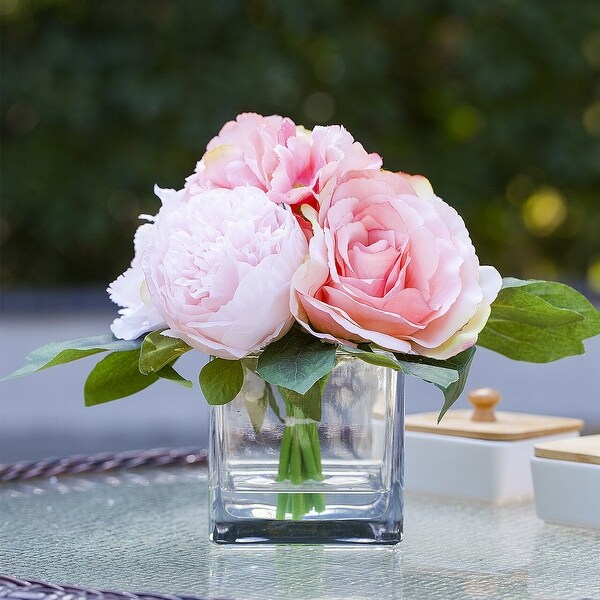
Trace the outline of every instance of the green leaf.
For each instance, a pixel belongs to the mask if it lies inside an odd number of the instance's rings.
[[[342,347],[344,351],[370,364],[391,368],[397,371],[399,370],[408,375],[417,377],[427,382],[435,385],[444,393],[444,404],[439,416],[439,420],[458,398],[464,389],[470,365],[475,351],[474,347],[467,350],[447,360],[438,360],[417,355],[395,354],[377,349],[354,348]]]
[[[269,398],[269,392],[273,394],[270,385],[257,375],[255,371],[256,365],[256,359],[250,359],[246,358],[242,360],[244,376],[243,384],[240,393],[244,400],[245,406],[251,423],[256,434],[260,432],[266,415]],[[249,363],[253,368],[249,367]]]
[[[397,371],[401,371],[408,375],[417,377],[427,382],[435,384],[443,388],[447,387],[458,380],[460,374],[452,367],[448,361],[442,361],[418,355],[396,354],[376,348],[366,347],[352,348],[341,346],[342,350],[370,364],[387,367]]]
[[[303,413],[305,417],[320,422],[322,413],[322,396],[331,373],[329,373],[320,379],[304,394],[300,394],[284,387],[279,387],[279,392],[286,402],[297,408]]]
[[[567,299],[563,306],[550,303],[534,291],[535,286],[521,281],[510,278],[501,291],[492,306],[492,317],[496,319],[528,324],[544,327],[553,327],[584,320],[584,316],[571,309]],[[579,294],[567,286],[562,286],[578,295]]]
[[[244,374],[242,360],[227,360],[219,358],[214,358],[207,363],[200,372],[199,381],[201,389],[208,403],[212,405],[223,405],[228,403],[236,397],[242,388],[244,380]]]
[[[264,395],[256,400],[245,398],[245,405],[252,427],[257,435],[260,431],[265,418],[268,404],[268,394],[266,386]]]
[[[456,369],[450,366],[448,361],[443,361],[417,355],[396,354],[397,359],[404,373],[434,384],[442,389],[449,387],[459,379],[459,374]]]
[[[102,335],[60,342],[53,342],[45,345],[31,352],[27,357],[28,364],[0,380],[1,381],[9,380],[17,377],[33,373],[53,366],[70,362],[105,351],[124,352],[135,350],[141,346],[141,339],[131,341],[117,339],[111,334]]]
[[[164,336],[160,330],[150,333],[145,337],[142,343],[139,361],[139,371],[145,374],[159,371],[165,366],[169,364],[191,349],[189,345],[180,339]]]
[[[476,350],[476,345],[464,351],[453,357],[442,362],[449,367],[455,369],[458,374],[458,379],[446,387],[436,384],[444,393],[444,404],[438,416],[438,424],[445,414],[459,397],[463,391],[465,387],[470,369]]]
[[[165,366],[155,373],[161,378],[169,380],[180,385],[189,389],[193,388],[193,383],[180,375],[174,368],[171,364]]]
[[[600,312],[594,306],[585,296],[574,289],[562,283],[536,280],[523,281],[509,278],[509,281],[514,281],[526,285],[526,291],[530,293],[538,296],[553,306],[560,308],[566,308],[577,313],[584,318],[568,325],[573,334],[583,340],[600,334]]]
[[[266,382],[266,395],[269,406],[277,418],[281,423],[284,423],[284,420],[281,415],[279,407],[272,388],[271,384]]]
[[[532,280],[524,281],[508,277],[503,282],[503,288],[492,305],[491,315],[477,342],[481,346],[500,353],[512,359],[540,363],[549,362],[569,356],[585,353],[584,339],[600,334],[600,313],[582,294],[562,283]]]
[[[353,348],[345,346],[340,346],[340,349],[344,352],[362,360],[367,363],[372,365],[390,368],[396,371],[400,371],[403,370],[401,365],[393,354],[393,353],[385,351],[357,348]]]
[[[518,328],[511,322],[503,321],[494,319],[486,325],[485,329],[481,332],[477,344],[515,360],[537,363],[551,362],[569,356],[585,354],[585,347],[581,341],[564,334],[560,329],[548,329],[544,330],[532,325],[520,324]]]
[[[318,339],[294,327],[281,339],[267,346],[258,359],[258,373],[266,381],[274,385],[292,390],[301,395],[309,391],[316,382],[331,372],[335,364],[336,356],[336,345],[322,342]]]
[[[537,282],[542,280],[522,280],[517,278],[511,277],[503,277],[502,282],[501,289],[505,289],[510,288],[527,286],[533,282]]]
[[[459,397],[464,389],[476,347],[474,346],[444,361],[416,355],[399,354],[395,355],[404,373],[417,377],[427,382],[432,383],[444,393],[444,403],[438,418],[438,422]]]
[[[85,406],[91,406],[107,402],[133,394],[147,387],[158,380],[158,374],[143,375],[138,368],[139,350],[132,350],[112,353],[105,357],[96,365],[87,378],[84,389]]]

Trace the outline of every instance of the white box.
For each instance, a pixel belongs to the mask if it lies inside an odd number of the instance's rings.
[[[600,435],[585,436],[567,443],[538,444],[535,451],[545,456],[534,456],[531,460],[531,465],[535,495],[536,510],[539,517],[547,522],[565,525],[600,529]]]
[[[488,387],[469,391],[468,398],[474,410],[461,409],[448,411],[439,423],[437,413],[424,413],[407,415],[405,421],[405,490],[410,491],[477,500],[498,504],[529,499],[534,494],[529,461],[538,442],[577,437],[584,424],[580,419],[508,412],[495,412],[495,407],[501,400],[501,393]]]
[[[579,435],[577,431],[513,441],[494,441],[411,431],[405,431],[405,490],[438,495],[479,500],[497,504],[528,499],[533,495],[530,461],[535,445],[540,442],[575,437]]]

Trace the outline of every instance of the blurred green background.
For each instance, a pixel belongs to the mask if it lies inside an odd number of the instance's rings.
[[[482,262],[495,264],[503,274],[587,282],[588,290],[600,293],[600,8],[599,0],[373,0],[367,3],[338,0],[283,2],[260,0],[0,0],[2,67],[2,175],[0,227],[3,289],[36,285],[52,287],[108,283],[126,268],[132,256],[132,237],[140,213],[155,213],[159,206],[151,191],[155,182],[164,187],[181,187],[210,139],[224,122],[242,111],[285,114],[308,127],[328,123],[343,123],[368,150],[382,153],[387,168],[425,174],[441,197],[458,209],[468,225]]]

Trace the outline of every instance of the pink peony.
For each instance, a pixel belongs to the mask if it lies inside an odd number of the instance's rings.
[[[415,353],[439,359],[446,359],[473,345],[490,314],[490,305],[501,287],[501,277],[494,268],[480,266],[464,223],[456,211],[436,196],[426,178],[390,172],[364,170],[349,173],[324,197],[318,215],[313,209],[305,208],[305,213],[313,223],[314,235],[309,244],[309,258],[294,275],[291,308],[296,319],[311,333],[326,340],[347,343],[373,342],[381,348],[407,353]]]
[[[378,154],[369,154],[342,126],[316,127],[312,132],[294,124],[290,119],[274,115],[266,117],[252,113],[244,113],[226,124],[217,136],[209,142],[206,153],[198,164],[195,173],[187,179],[185,189],[190,196],[207,189],[222,188],[231,189],[241,185],[250,185],[260,188],[276,203],[297,204],[301,202],[315,203],[317,195],[330,178],[354,169],[380,169],[382,162]]]
[[[152,302],[170,329],[164,335],[180,338],[196,349],[225,359],[237,359],[262,348],[286,333],[294,320],[289,309],[291,276],[306,257],[307,242],[291,212],[269,200],[263,191],[249,186],[205,191],[189,198],[186,202],[165,206],[161,210],[142,259],[142,265]]]

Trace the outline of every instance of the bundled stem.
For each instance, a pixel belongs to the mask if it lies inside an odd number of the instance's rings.
[[[316,422],[309,422],[300,408],[286,402],[287,415],[291,418],[291,424],[285,426],[281,444],[277,481],[289,480],[293,484],[300,484],[308,480],[323,481],[320,444]],[[321,512],[325,511],[325,499],[323,493],[292,493],[278,493],[276,518],[283,521],[289,513],[294,520],[299,520],[311,511]]]

